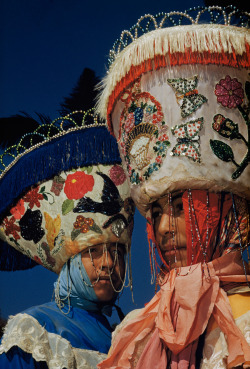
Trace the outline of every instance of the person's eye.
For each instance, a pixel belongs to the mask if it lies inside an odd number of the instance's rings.
[[[118,247],[114,246],[116,247],[112,247],[110,250],[110,252],[114,257],[118,256],[119,258],[123,258],[124,256],[124,249],[123,247],[119,247],[118,245]]]
[[[183,209],[183,204],[182,199],[178,199],[174,204],[174,208],[175,214],[179,214],[179,213],[183,212],[184,208]]]
[[[89,248],[89,252],[92,254],[97,253],[98,249],[97,251],[97,248]]]
[[[155,220],[160,217],[162,216],[162,211],[160,209],[156,209],[152,211],[152,216],[153,220]]]

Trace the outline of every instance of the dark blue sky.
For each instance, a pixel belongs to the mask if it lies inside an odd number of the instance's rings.
[[[187,2],[183,0],[175,3],[159,0],[154,1],[144,0],[109,1],[65,0],[1,0],[0,5],[0,117],[4,117],[24,111],[30,114],[37,112],[47,115],[54,119],[58,116],[57,112],[64,97],[69,95],[84,68],[92,68],[98,77],[103,77],[106,69],[109,50],[122,31],[134,25],[141,16],[147,13],[155,15],[159,12],[167,12],[173,10],[182,10],[203,4],[202,0],[194,0]],[[4,317],[21,311],[27,307],[45,302],[51,299],[53,291],[53,282],[57,276],[40,266],[31,270],[16,272],[0,272],[0,309]],[[124,292],[121,298],[120,303],[126,313],[132,309],[140,307],[152,297],[154,292],[154,286],[150,285],[150,270],[144,220],[137,212],[135,222],[135,229],[132,245],[132,258],[135,304],[132,303],[129,291]],[[11,127],[0,127],[2,129],[9,129],[11,135]]]

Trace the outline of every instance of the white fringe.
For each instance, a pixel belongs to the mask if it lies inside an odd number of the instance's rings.
[[[168,53],[185,52],[189,47],[191,52],[199,52],[201,53],[205,51],[214,52],[232,53],[233,49],[237,55],[242,55],[246,50],[246,44],[250,44],[250,31],[245,28],[230,26],[210,24],[199,25],[177,26],[169,28],[158,29],[142,36],[134,41],[124,49],[121,53],[117,55],[116,59],[107,74],[98,87],[101,91],[96,107],[97,112],[104,120],[106,117],[107,108],[109,97],[117,84],[129,71],[131,67],[139,65],[144,61],[148,59],[153,59],[155,55],[165,55]]]

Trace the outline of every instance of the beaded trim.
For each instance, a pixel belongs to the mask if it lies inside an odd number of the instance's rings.
[[[215,6],[205,7],[198,6],[198,7],[191,8],[183,12],[177,11],[173,11],[168,13],[160,12],[154,16],[150,14],[146,14],[138,19],[137,23],[128,30],[123,30],[119,39],[117,39],[109,53],[108,64],[110,67],[122,50],[143,35],[153,30],[170,27],[191,24],[195,25],[203,22],[213,24],[223,24],[227,26],[231,24],[232,25],[240,27],[248,27],[250,13],[242,11],[231,5],[230,6],[224,7]],[[207,17],[210,17],[210,21],[208,21]],[[204,16],[204,20],[202,16]]]
[[[10,169],[18,160],[26,154],[51,141],[72,132],[88,128],[95,127],[106,126],[106,124],[102,122],[98,122],[97,116],[93,114],[93,109],[86,111],[78,110],[80,111],[75,111],[63,117],[59,117],[54,120],[50,123],[41,124],[34,132],[23,135],[18,143],[7,148],[0,156],[0,181]],[[82,114],[82,120],[79,125],[72,116]],[[13,159],[10,164],[6,165],[4,161],[11,156]],[[56,131],[55,135],[51,132]],[[36,142],[39,140],[41,142]],[[93,123],[89,122],[93,121]]]

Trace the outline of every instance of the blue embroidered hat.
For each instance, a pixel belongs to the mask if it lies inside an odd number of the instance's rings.
[[[34,132],[24,135],[18,143],[6,149],[0,157],[0,270],[13,270],[26,269],[34,266],[38,263],[57,273],[69,258],[89,246],[109,242],[120,242],[130,246],[134,208],[130,195],[124,171],[120,165],[121,161],[115,139],[109,133],[104,123],[99,123],[91,110],[87,112],[78,111],[57,119],[52,122],[41,124]],[[82,116],[81,124],[76,123],[75,116]]]
[[[244,197],[250,198],[250,123],[249,118],[250,84],[249,78],[250,64],[250,47],[249,14],[240,11],[233,7],[222,8],[214,6],[207,8],[198,8],[185,12],[160,13],[156,17],[148,14],[139,19],[136,25],[129,30],[122,32],[120,39],[116,41],[110,53],[108,74],[103,81],[97,109],[101,116],[106,118],[110,129],[118,141],[120,151],[131,187],[131,195],[144,216],[149,204],[168,192],[181,189],[207,189],[211,191],[229,191]]]

